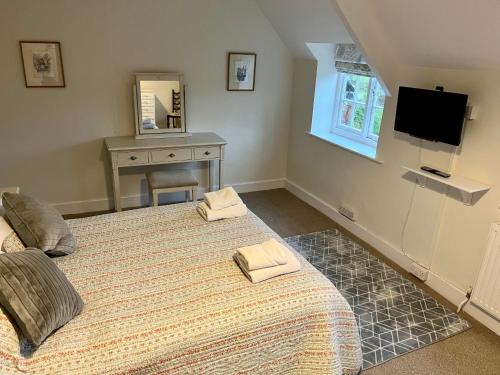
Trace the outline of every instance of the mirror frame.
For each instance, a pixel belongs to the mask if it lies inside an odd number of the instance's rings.
[[[179,73],[135,73],[134,96],[134,108],[136,131],[136,138],[168,137],[175,136],[188,135],[187,131],[185,113],[185,97],[183,75]],[[142,129],[142,114],[140,86],[140,81],[179,81],[179,88],[181,99],[181,129]]]

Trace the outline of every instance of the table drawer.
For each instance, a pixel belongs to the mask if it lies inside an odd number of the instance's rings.
[[[192,160],[192,148],[178,148],[180,149],[156,150],[151,152],[151,162],[153,163],[176,162]]]
[[[117,155],[117,162],[119,166],[126,165],[140,165],[147,164],[149,161],[148,156],[148,152],[142,151],[139,151],[135,152],[119,152]]]
[[[200,148],[195,148],[195,160],[215,159],[220,158],[220,147],[198,147]]]

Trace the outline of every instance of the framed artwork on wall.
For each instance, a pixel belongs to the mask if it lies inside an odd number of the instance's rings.
[[[25,81],[26,88],[46,87],[65,87],[65,83],[60,43],[55,41],[20,41],[20,45]]]
[[[255,83],[256,59],[256,53],[242,52],[228,52],[228,59],[227,82],[227,91],[254,91]]]

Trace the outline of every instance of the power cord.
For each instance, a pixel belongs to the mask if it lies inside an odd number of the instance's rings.
[[[469,287],[466,292],[466,297],[459,305],[457,309],[457,313],[459,313],[462,309],[469,301],[471,297],[472,291],[472,287]]]
[[[410,215],[413,208],[418,181],[416,180],[412,191],[410,203],[407,211],[403,226],[401,232],[401,250],[404,255],[411,259],[413,259],[405,252],[404,241],[405,233],[409,220]],[[467,290],[465,298],[458,306],[457,313],[459,313],[470,300],[473,290],[471,285]],[[450,156],[449,165],[450,171],[453,171],[456,163],[456,149]],[[424,140],[420,139],[418,157],[418,164],[421,164],[423,141]],[[435,254],[433,251],[431,262],[432,265]]]
[[[412,192],[411,197],[410,203],[407,211],[403,226],[401,232],[401,249],[402,253],[406,256],[408,256],[405,250],[404,245],[405,232],[408,224],[410,215],[414,205],[415,196],[418,183],[419,182],[415,181]],[[418,163],[420,166],[421,162],[422,152],[423,141],[421,138],[419,141],[418,159]]]

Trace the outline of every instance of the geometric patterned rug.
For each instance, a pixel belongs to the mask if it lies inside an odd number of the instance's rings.
[[[394,358],[444,339],[470,328],[469,323],[425,293],[412,282],[371,254],[351,239],[337,230],[334,229],[290,237],[284,239],[327,277],[328,277],[349,303],[357,319],[361,341],[363,357],[363,370],[372,367]]]

